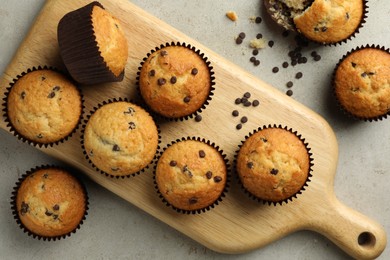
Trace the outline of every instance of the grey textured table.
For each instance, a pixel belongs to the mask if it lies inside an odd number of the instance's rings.
[[[336,133],[339,144],[339,162],[334,187],[337,197],[344,203],[381,223],[389,234],[390,228],[390,208],[389,204],[390,162],[388,153],[390,149],[390,119],[378,122],[357,122],[346,117],[337,109],[330,93],[330,78],[335,65],[342,55],[354,47],[367,44],[378,44],[390,48],[390,7],[387,0],[369,0],[369,12],[367,21],[358,35],[346,44],[330,47],[320,47],[312,44],[302,52],[308,59],[308,63],[284,69],[280,66],[283,61],[288,60],[287,53],[292,47],[293,37],[282,37],[282,31],[275,26],[266,15],[259,0],[214,1],[200,0],[187,1],[136,0],[132,2],[193,38],[282,91],[287,91],[286,82],[292,80],[294,84],[292,97],[323,116],[330,124]],[[54,242],[39,241],[29,237],[20,230],[13,219],[10,208],[10,197],[12,189],[19,176],[31,168],[43,164],[62,164],[31,147],[22,143],[8,133],[0,130],[0,259],[185,259],[349,259],[349,257],[330,241],[318,234],[307,231],[301,231],[290,235],[263,248],[241,255],[222,255],[209,250],[102,188],[84,177],[90,197],[90,210],[85,222],[77,233],[66,239]],[[39,11],[44,4],[44,0],[22,0],[18,1],[2,0],[0,7],[0,72],[3,72],[25,36]],[[255,67],[249,60],[252,55],[247,41],[256,37],[256,33],[262,33],[264,38],[275,41],[275,45],[264,49],[256,56],[262,63]],[[225,13],[230,10],[236,11],[240,19],[235,23],[225,18]],[[241,32],[245,32],[247,37],[242,45],[235,45],[234,38]],[[322,57],[321,61],[315,63],[309,54],[315,49]],[[390,249],[387,247],[379,259],[390,259]],[[252,16],[259,16],[264,19],[259,25],[250,21]],[[298,80],[293,77],[299,71],[303,72],[303,77]],[[271,72],[274,66],[279,66],[280,70],[277,74]]]

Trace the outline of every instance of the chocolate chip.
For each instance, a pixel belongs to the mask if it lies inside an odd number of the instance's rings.
[[[236,117],[239,115],[239,111],[238,110],[234,110],[233,112],[232,110],[232,114],[235,118]]]
[[[55,220],[57,220],[59,216],[55,214],[53,216],[54,221]]]
[[[278,174],[278,170],[274,168],[269,172],[273,175],[274,175]]]
[[[282,63],[282,67],[285,68],[287,68],[289,65],[289,63],[285,61],[285,62]]]
[[[177,82],[177,78],[174,76],[172,76],[170,80],[171,84],[175,84]]]
[[[193,75],[197,75],[198,73],[198,69],[197,68],[193,68],[191,71],[192,76]]]
[[[265,143],[269,141],[265,138],[263,137],[262,137],[261,140]]]
[[[347,11],[346,13],[346,19],[348,20],[350,17],[349,13]]]
[[[249,119],[245,116],[243,116],[240,121],[242,123],[246,123],[248,120]]]
[[[215,176],[213,179],[215,183],[218,183],[222,181],[222,177],[219,176]]]
[[[20,212],[23,217],[29,210],[29,205],[23,201],[22,200]]]
[[[244,93],[243,97],[244,95],[244,97],[249,99],[251,97],[251,93],[249,92],[245,92],[247,93]]]
[[[255,62],[256,60],[256,58],[255,57],[251,57],[250,60],[250,62]]]
[[[293,66],[297,65],[298,62],[296,60],[292,60],[294,61],[291,61],[291,65]]]
[[[53,92],[49,93],[50,94],[46,97],[50,99],[55,97],[55,92]]]
[[[352,67],[355,68],[357,64],[353,62],[351,62]]]
[[[123,112],[125,113],[123,114],[128,114],[132,116],[133,114],[134,116],[135,110],[135,109],[131,107],[128,107],[128,110]]]
[[[272,48],[274,45],[274,40],[273,42],[272,40],[268,42],[268,46]]]
[[[253,108],[254,107],[257,107],[260,103],[258,100],[254,100],[252,103]]]
[[[318,55],[316,51],[312,51],[311,54],[312,57],[314,57]]]
[[[167,56],[168,54],[169,53],[165,50],[162,50],[161,52],[161,56]]]
[[[254,63],[255,67],[256,66],[260,65],[260,60],[255,60]]]
[[[368,73],[364,72],[361,74],[361,78],[362,76],[363,78],[367,76],[367,74]]]
[[[247,107],[251,106],[253,104],[251,102],[247,100],[248,101],[244,102],[244,106]]]
[[[246,168],[252,169],[254,165],[253,162],[248,162],[246,166],[248,167]]]
[[[53,214],[53,213],[48,211],[48,209],[45,210],[45,215],[48,216],[52,216]]]
[[[151,70],[149,73],[149,76],[154,77],[155,75],[155,70]]]
[[[371,76],[375,75],[375,72],[368,72],[368,75]]]
[[[177,162],[173,160],[171,160],[169,165],[172,167],[175,167],[177,164]]]
[[[252,53],[254,56],[258,55],[259,52],[258,49],[254,49],[252,52]]]
[[[159,86],[160,85],[161,86],[165,84],[166,82],[167,81],[163,78],[159,78],[157,82]]]
[[[20,96],[21,96],[22,99],[24,99],[26,95],[27,94],[23,91]]]
[[[240,130],[242,128],[242,124],[237,124],[236,127],[237,130]]]
[[[273,73],[277,73],[279,70],[279,68],[278,67],[274,67],[272,70]]]
[[[187,96],[182,100],[186,103],[189,103],[191,99],[189,98],[191,97]]]
[[[286,94],[289,96],[292,96],[293,95],[293,91],[291,90],[287,90]]]
[[[129,122],[129,128],[130,130],[134,130],[136,128],[136,124],[133,122]]]
[[[200,158],[204,158],[206,155],[204,151],[202,150],[199,151],[199,156]]]
[[[238,37],[242,39],[245,39],[246,35],[244,32],[240,32],[242,33],[239,33]]]
[[[327,27],[325,26],[321,28],[322,33],[323,32],[326,32],[327,31]]]
[[[290,88],[293,86],[293,82],[291,81],[290,81],[286,83],[286,85],[289,89]]]
[[[116,152],[120,151],[120,147],[116,144],[115,144],[112,149],[112,150]]]
[[[241,38],[237,37],[236,40],[236,44],[241,44],[243,41]]]
[[[43,81],[46,79],[43,75],[41,78],[42,82]]]
[[[260,39],[264,36],[260,33],[258,33],[256,36],[257,39]]]
[[[118,23],[117,25],[116,23],[114,24],[117,29],[119,29]]]
[[[60,86],[54,86],[52,90],[55,91],[59,91],[60,90]]]
[[[314,60],[317,61],[321,60],[321,56],[320,55],[316,55],[315,57],[314,55]]]
[[[212,177],[212,172],[211,171],[207,171],[206,174],[207,179],[211,179]]]
[[[235,100],[235,104],[238,104],[236,105],[241,104],[241,98],[236,98]]]
[[[53,210],[58,211],[60,208],[61,207],[57,204],[56,203],[53,207]]]
[[[260,23],[262,22],[262,18],[260,17],[256,17],[255,19],[255,23],[259,24]]]
[[[303,64],[307,62],[307,58],[305,57],[301,57],[298,59],[298,63],[301,64]]]
[[[296,72],[295,78],[298,79],[302,78],[303,74],[302,72],[298,72],[297,74]]]
[[[46,173],[42,176],[44,179],[47,179],[49,175]]]
[[[193,197],[189,199],[189,204],[196,204],[198,201],[199,200],[195,197]]]
[[[202,121],[202,116],[200,115],[196,115],[195,117],[195,121],[198,122]]]

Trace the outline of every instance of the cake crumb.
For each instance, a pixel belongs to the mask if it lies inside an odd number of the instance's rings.
[[[251,23],[255,23],[257,17],[255,16],[250,16],[249,19]]]
[[[258,49],[262,49],[266,47],[266,42],[265,40],[261,38],[262,39],[252,39],[249,44],[251,48]]]
[[[236,21],[238,20],[238,16],[237,16],[236,12],[232,11],[228,11],[226,14],[227,17],[232,21]]]

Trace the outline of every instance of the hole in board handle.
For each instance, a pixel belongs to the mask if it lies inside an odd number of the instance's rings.
[[[367,247],[373,247],[375,245],[376,241],[376,240],[375,236],[371,233],[366,231],[367,232],[362,232],[358,237],[358,243],[360,246]]]

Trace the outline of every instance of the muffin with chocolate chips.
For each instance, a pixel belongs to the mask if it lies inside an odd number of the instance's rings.
[[[180,141],[175,142],[164,151],[159,159],[156,167],[155,178],[158,190],[165,201],[175,209],[184,213],[204,211],[220,200],[227,184],[227,165],[223,155],[212,145],[199,139],[185,139]]]
[[[286,202],[297,194],[301,192],[309,178],[311,169],[311,161],[307,146],[296,134],[286,128],[274,126],[270,126],[259,129],[249,136],[243,143],[238,152],[236,160],[236,169],[241,182],[245,190],[254,197],[262,201],[275,204],[279,203]]]
[[[84,151],[87,158],[96,168],[107,175],[115,177],[121,177],[133,175],[141,171],[150,164],[154,157],[158,147],[159,136],[157,127],[152,117],[141,107],[127,101],[112,101],[104,104],[94,111],[84,127],[82,139]]]
[[[139,73],[139,89],[142,96],[148,106],[156,113],[168,118],[179,118],[191,115],[200,109],[205,105],[212,90],[212,84],[211,69],[208,65],[205,58],[193,49],[182,45],[169,45],[151,53],[143,63]]]
[[[355,49],[349,52],[344,56],[336,67],[333,82],[335,95],[343,110],[356,118],[370,121],[385,118],[390,112],[390,54],[389,49],[385,50],[383,47],[371,45],[371,46],[366,45]]]
[[[86,191],[82,183],[69,172],[65,170],[50,166],[37,168],[29,172],[21,179],[16,188],[12,200],[14,215],[21,227],[27,232],[35,237],[47,239],[57,239],[68,236],[79,228],[82,222],[85,218],[88,206],[88,201]]]
[[[353,36],[363,24],[366,11],[366,4],[364,0],[264,0],[265,5],[272,18],[280,25],[289,30],[295,30],[303,35],[307,38],[313,41],[324,44],[333,44],[345,41]]]
[[[52,70],[39,68],[40,69],[34,69],[22,74],[11,86],[6,94],[5,112],[6,120],[11,128],[19,138],[38,145],[52,145],[62,141],[72,134],[78,125],[82,114],[83,107],[81,94],[78,88],[70,80],[60,73]]]

